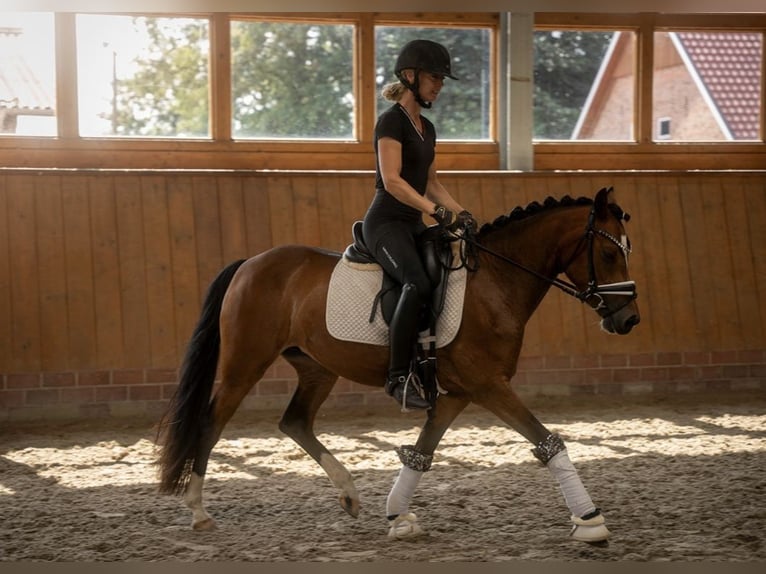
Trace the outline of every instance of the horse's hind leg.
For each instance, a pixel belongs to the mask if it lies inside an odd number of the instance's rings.
[[[310,455],[324,470],[333,484],[340,490],[339,501],[344,510],[354,517],[358,516],[360,508],[359,496],[350,473],[326,448],[316,437],[313,429],[316,413],[328,396],[338,377],[297,349],[286,351],[283,355],[296,370],[298,375],[298,386],[279,424],[280,430],[290,437]]]
[[[195,457],[189,482],[183,496],[184,502],[193,513],[192,528],[196,530],[211,530],[215,528],[215,522],[204,509],[202,497],[203,484],[211,452],[221,435],[224,428],[255,383],[261,379],[266,369],[274,360],[267,360],[257,367],[239,367],[238,376],[233,375],[235,371],[227,366],[225,362],[222,368],[222,378],[218,389],[211,402],[206,420],[202,422],[203,429]]]

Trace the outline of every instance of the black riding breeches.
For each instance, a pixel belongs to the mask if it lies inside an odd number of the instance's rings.
[[[423,265],[416,243],[416,236],[424,231],[425,226],[421,221],[414,224],[401,221],[389,221],[372,225],[365,221],[363,228],[363,233],[367,246],[372,252],[383,269],[401,285],[412,284],[417,290],[418,299],[421,306],[427,304],[432,287]]]
[[[390,323],[390,353],[389,376],[406,375],[409,371],[409,366],[417,336],[417,331],[427,323],[431,283],[425,271],[416,243],[416,236],[426,228],[423,224],[408,224],[398,220],[372,225],[365,224],[363,232],[367,246],[372,252],[383,269],[404,287]]]

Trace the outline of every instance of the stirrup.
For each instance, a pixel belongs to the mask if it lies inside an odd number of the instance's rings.
[[[416,374],[410,372],[407,376],[403,375],[393,377],[389,376],[385,386],[386,392],[396,400],[401,403],[401,412],[408,412],[412,409],[430,409],[432,404],[420,395],[420,381]]]

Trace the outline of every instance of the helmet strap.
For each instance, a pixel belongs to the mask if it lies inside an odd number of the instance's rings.
[[[419,76],[420,70],[415,68],[414,78],[415,77],[414,82],[409,82],[404,74],[400,74],[399,78],[400,82],[414,94],[416,102],[423,108],[430,109],[432,105],[432,102],[427,102],[423,100],[419,93]]]

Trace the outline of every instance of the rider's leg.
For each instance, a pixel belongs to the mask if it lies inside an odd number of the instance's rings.
[[[430,403],[418,394],[413,386],[409,384],[412,357],[417,331],[420,300],[416,286],[410,283],[403,285],[401,295],[390,324],[390,356],[388,376],[385,386],[386,392],[397,400],[405,408],[415,408],[426,409],[430,407]]]
[[[421,316],[421,308],[428,301],[431,291],[430,281],[425,271],[416,246],[415,237],[418,227],[401,222],[390,222],[371,230],[365,229],[365,236],[369,245],[373,242],[376,259],[387,273],[402,285],[402,292],[390,324],[390,353],[389,372],[385,387],[387,393],[395,398],[403,407],[427,409],[430,405],[409,382],[410,369]]]

